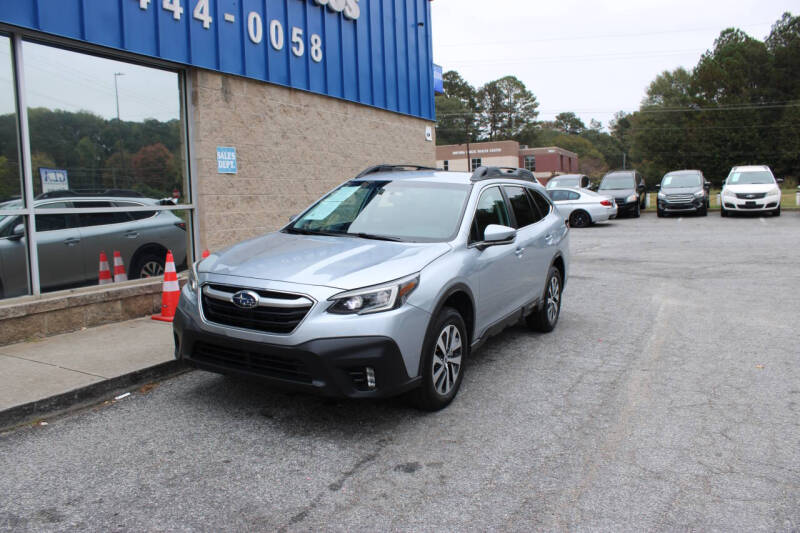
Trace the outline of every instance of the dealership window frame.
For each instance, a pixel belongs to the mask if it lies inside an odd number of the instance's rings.
[[[481,156],[476,158],[471,158],[470,169],[471,172],[473,172],[482,165],[482,160]]]
[[[26,31],[0,24],[0,36],[8,37],[11,42],[11,61],[17,129],[17,147],[21,164],[20,189],[24,207],[20,209],[0,209],[0,215],[23,216],[27,250],[28,294],[19,298],[41,295],[39,259],[37,235],[35,220],[38,214],[60,214],[171,211],[186,211],[190,213],[187,235],[187,262],[189,266],[197,260],[196,250],[199,237],[196,195],[197,187],[197,175],[193,152],[194,141],[192,127],[194,112],[189,96],[192,90],[191,79],[184,67],[159,60],[145,61],[135,55],[126,53],[111,53],[107,50],[93,45],[77,45],[73,41]],[[170,205],[152,205],[137,207],[79,208],[35,209],[34,183],[23,51],[23,45],[26,41],[103,58],[132,63],[142,66],[167,70],[178,75],[180,91],[180,105],[184,111],[181,123],[181,132],[185,149],[184,168],[189,203]],[[104,290],[112,289],[114,284],[102,286]]]
[[[524,162],[523,162],[525,169],[530,171],[533,172],[536,170],[536,159],[535,155],[525,155],[524,158]]]

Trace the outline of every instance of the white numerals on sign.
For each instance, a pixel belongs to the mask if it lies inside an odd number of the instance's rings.
[[[152,0],[139,0],[139,5],[140,9],[145,10],[147,10],[150,2]]]
[[[270,23],[270,39],[272,47],[277,50],[282,50],[284,45],[284,35],[282,26],[278,20],[272,20]]]
[[[303,32],[301,28],[296,27],[292,27],[292,35],[291,39],[293,44],[292,47],[292,52],[298,57],[302,56],[305,48],[303,38]]]
[[[213,20],[209,13],[210,13],[209,4],[209,0],[198,0],[193,13],[193,17],[198,20],[202,21],[203,27],[208,30]]]
[[[250,12],[248,15],[248,22],[247,24],[249,36],[253,43],[258,44],[262,41],[263,33],[263,26],[261,16],[256,12]]]
[[[172,11],[174,20],[180,20],[181,16],[183,13],[183,9],[180,5],[180,0],[163,0],[162,6],[163,10]]]
[[[321,37],[317,34],[312,34],[310,41],[310,51],[312,60],[319,63],[322,59],[322,46]]]

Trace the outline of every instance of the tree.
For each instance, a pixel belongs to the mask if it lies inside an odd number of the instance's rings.
[[[436,141],[438,145],[453,144],[476,141],[478,136],[477,101],[477,91],[455,71],[449,71],[443,74],[444,93],[436,95],[437,129]]]
[[[175,180],[173,162],[173,155],[161,142],[143,147],[131,158],[131,164],[133,171],[138,183],[141,183],[156,189],[162,188],[165,186],[173,186]]]
[[[480,127],[483,135],[488,141],[501,140],[517,140],[535,122],[538,115],[538,102],[532,92],[528,90],[522,82],[513,76],[507,76],[485,84],[478,92],[478,100],[481,113],[480,118]]]
[[[578,135],[585,131],[586,127],[582,120],[576,116],[576,114],[572,112],[562,112],[557,115],[555,119],[555,129],[569,135]]]

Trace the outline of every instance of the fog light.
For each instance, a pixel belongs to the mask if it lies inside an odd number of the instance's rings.
[[[365,367],[365,371],[367,382],[368,388],[373,389],[376,387],[375,377],[375,373],[373,367]]]

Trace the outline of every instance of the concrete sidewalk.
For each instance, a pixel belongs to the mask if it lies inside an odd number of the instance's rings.
[[[172,324],[141,318],[36,340],[0,347],[0,428],[6,427],[95,400],[105,393],[134,386],[145,381],[181,371],[181,367],[173,357]]]

